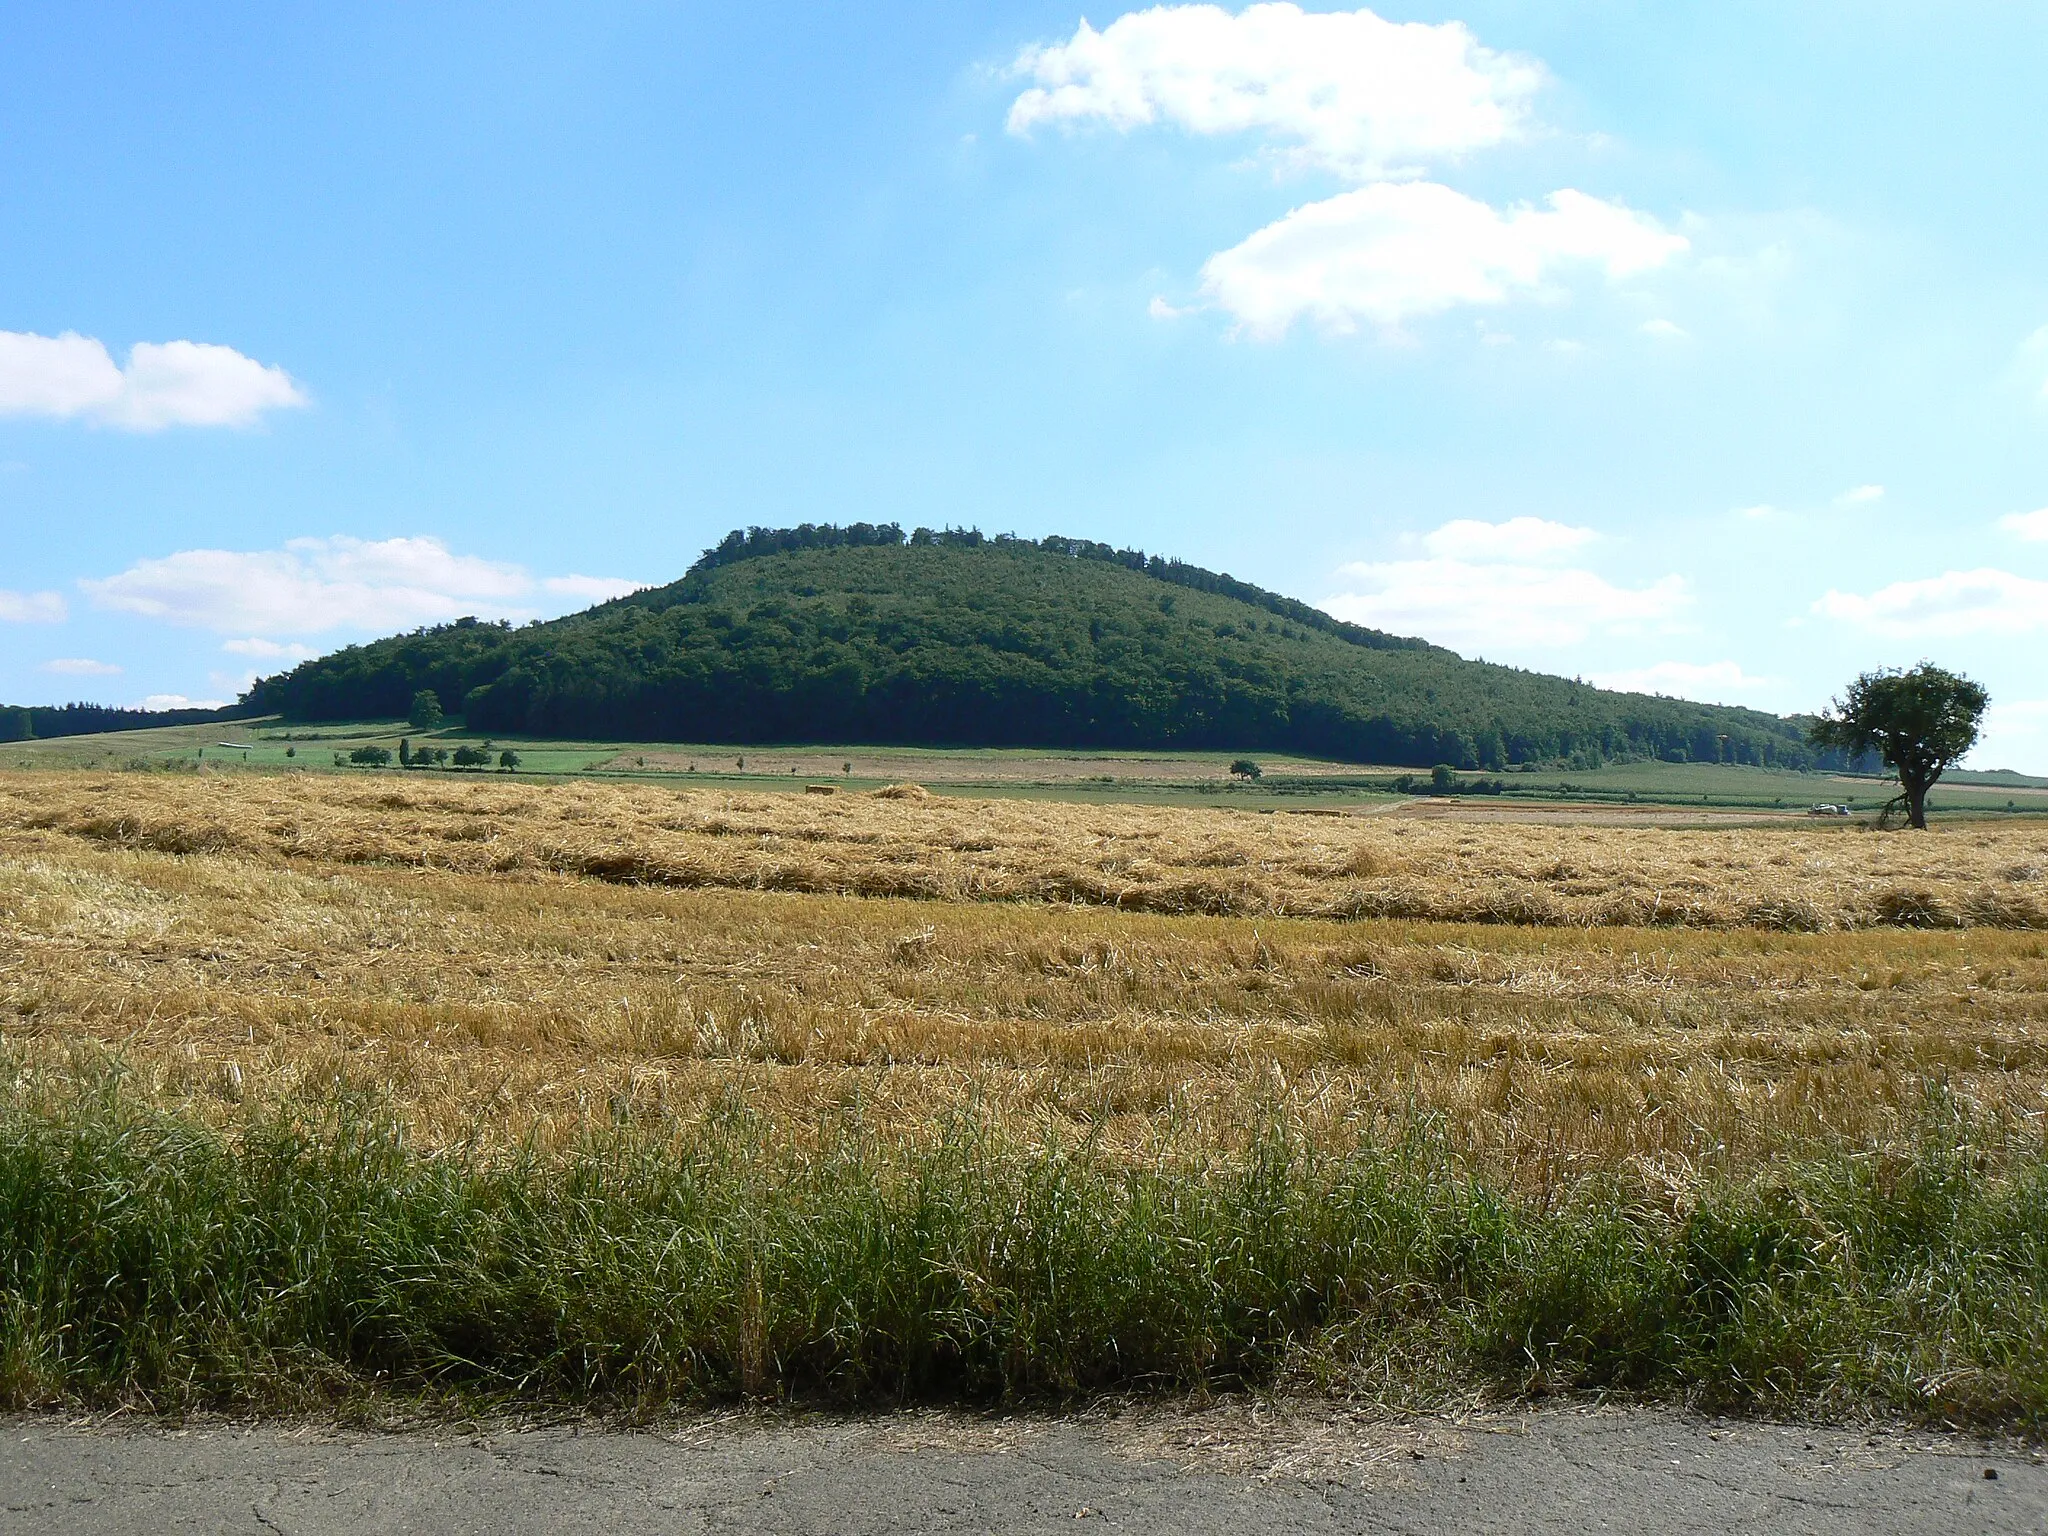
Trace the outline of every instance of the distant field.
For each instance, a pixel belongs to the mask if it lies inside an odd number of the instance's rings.
[[[1673,926],[1823,930],[1889,926],[2047,927],[2048,826],[2032,820],[1961,822],[1941,836],[1899,836],[1802,821],[1746,830],[1701,831],[1520,825],[1392,815],[1248,814],[1235,808],[1066,805],[934,796],[915,786],[825,795],[745,792],[708,785],[578,781],[552,784],[485,774],[40,774],[0,773],[0,827],[170,853],[220,853],[271,864],[306,859],[508,875],[584,875],[631,883],[971,901],[1046,901],[1164,912],[1485,921],[1550,926]]]
[[[770,747],[500,739],[493,745],[520,753],[520,776],[622,778],[765,790],[828,782],[859,791],[908,779],[947,794],[1180,805],[1386,807],[1413,803],[1415,797],[1394,791],[1397,778],[1427,779],[1416,770],[1252,753],[1263,774],[1255,784],[1233,777],[1230,764],[1245,754],[858,747]],[[1606,808],[1705,808],[1709,825],[1732,813],[1765,820],[1800,815],[1817,802],[1848,803],[1858,814],[1872,815],[1891,794],[1881,780],[1722,765],[1642,762],[1571,771],[1460,773],[1461,782],[1499,781],[1501,795],[1461,795],[1458,805],[1478,815],[1535,803]],[[394,749],[400,738],[451,748],[480,739],[455,729],[420,734],[397,722],[289,728],[269,720],[78,737],[0,746],[0,767],[190,769],[200,765],[362,774],[376,770],[336,766],[334,758],[371,743]],[[1954,773],[1939,784],[1929,803],[1937,813],[2048,814],[2048,778]]]
[[[616,742],[569,742],[505,737],[493,743],[520,753],[519,775],[637,778],[773,790],[826,781],[861,790],[908,779],[953,792],[1089,794],[1115,798],[1131,795],[1271,797],[1274,790],[1243,785],[1228,770],[1240,754],[901,748],[872,746],[799,748]],[[226,728],[216,725],[65,738],[0,747],[0,767],[192,768],[202,761],[218,766],[337,772],[335,757],[372,743],[394,749],[401,738],[451,748],[482,739],[454,728],[422,734],[399,722],[290,728],[274,720],[256,720]],[[1366,772],[1354,766],[1261,754],[1261,770],[1276,779],[1330,780]],[[1339,784],[1334,793],[1359,793]]]

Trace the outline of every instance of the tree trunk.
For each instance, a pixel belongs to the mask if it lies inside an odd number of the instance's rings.
[[[1916,829],[1927,830],[1925,806],[1926,798],[1930,785],[1922,782],[1911,782],[1903,785],[1908,798],[1908,813],[1910,826]]]

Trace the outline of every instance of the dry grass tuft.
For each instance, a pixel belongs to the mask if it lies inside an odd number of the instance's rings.
[[[925,800],[930,798],[930,792],[920,784],[905,782],[887,785],[873,792],[873,798],[889,800]]]

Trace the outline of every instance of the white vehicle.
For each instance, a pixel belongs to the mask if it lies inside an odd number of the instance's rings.
[[[1851,808],[1846,804],[1824,803],[1811,806],[1808,813],[1811,816],[1846,817],[1851,816]]]

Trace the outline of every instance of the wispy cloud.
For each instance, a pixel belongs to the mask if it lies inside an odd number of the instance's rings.
[[[59,593],[47,591],[26,593],[0,589],[0,622],[29,623],[61,623],[68,617],[67,604]]]
[[[43,663],[41,670],[59,675],[72,676],[110,676],[120,674],[124,669],[118,665],[88,658],[58,658]]]
[[[1594,540],[1593,532],[1530,517],[1493,524],[1461,519],[1441,526],[1421,540],[1429,558],[1350,564],[1337,572],[1344,589],[1321,605],[1337,617],[1431,640],[1465,652],[1492,655],[1527,654],[1573,646],[1599,634],[1629,634],[1670,627],[1693,603],[1685,580],[1672,574],[1643,587],[1620,586],[1563,558]]]
[[[638,589],[638,582],[576,575],[538,578],[520,565],[454,553],[438,538],[418,537],[372,541],[335,536],[292,540],[279,549],[259,551],[189,550],[138,562],[117,575],[80,582],[81,589],[101,608],[242,637],[226,645],[239,654],[258,655],[261,643],[340,630],[371,633],[467,617],[521,620]]]
[[[576,575],[541,578],[539,586],[542,591],[552,596],[572,599],[588,604],[606,602],[639,589],[643,584],[623,581],[619,579]]]
[[[1981,569],[1964,572],[1948,572],[1933,578],[1895,582],[1866,595],[1831,590],[1813,604],[1813,613],[1891,636],[1907,638],[1983,635],[2021,636],[2048,632],[2048,581],[2034,580],[1996,569]]]
[[[1600,538],[1594,529],[1524,515],[1496,523],[1473,519],[1453,519],[1421,537],[1421,545],[1435,559],[1504,562],[1549,562],[1586,548]]]
[[[233,654],[268,661],[309,659],[319,653],[316,647],[297,642],[280,642],[259,637],[246,637],[226,641],[222,647],[223,651]]]
[[[1696,663],[1668,661],[1637,668],[1592,673],[1590,680],[1600,687],[1625,692],[1662,694],[1709,703],[1743,703],[1782,685],[1777,678],[1752,676],[1735,661]]]
[[[77,418],[128,430],[153,431],[176,425],[247,427],[271,411],[303,406],[308,402],[301,388],[284,370],[257,362],[230,347],[182,340],[163,343],[139,343],[131,348],[126,365],[117,364],[102,341],[69,331],[55,337],[0,330],[0,415]]]
[[[2032,392],[2039,400],[2048,401],[2048,324],[2035,330],[2020,343],[2015,355],[2014,366],[2023,387]]]
[[[1886,495],[1885,487],[1880,484],[1871,483],[1857,486],[1840,493],[1833,501],[1837,507],[1850,507],[1870,504],[1882,499]]]
[[[2008,768],[2037,773],[2048,770],[2048,699],[2018,700],[1994,699],[1986,712],[1979,741],[1966,760],[1967,766],[1982,770]]]

